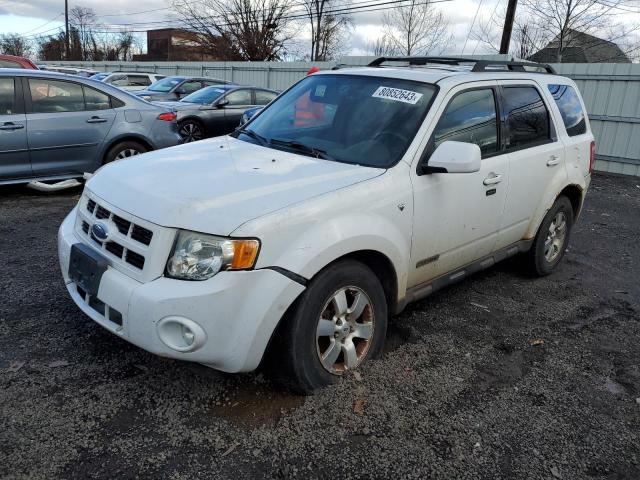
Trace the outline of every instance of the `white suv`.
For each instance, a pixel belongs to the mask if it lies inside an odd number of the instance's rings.
[[[307,77],[291,87],[234,134],[154,152],[106,165],[88,181],[79,203],[59,228],[59,257],[69,295],[88,316],[118,336],[158,355],[197,362],[228,372],[251,371],[267,358],[273,371],[291,388],[308,393],[328,384],[382,351],[389,315],[399,313],[405,305],[512,255],[524,255],[533,274],[548,275],[560,262],[584,200],[594,160],[594,140],[579,92],[571,80],[552,73],[530,73],[531,64],[444,59],[412,58],[392,67],[400,59],[379,59],[368,67],[321,72]]]

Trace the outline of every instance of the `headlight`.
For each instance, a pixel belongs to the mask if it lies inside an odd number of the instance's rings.
[[[188,231],[179,230],[173,251],[168,260],[166,268],[167,275],[174,278],[189,280],[207,280],[222,270],[244,270],[253,268],[259,251],[260,243],[257,239],[232,239]]]

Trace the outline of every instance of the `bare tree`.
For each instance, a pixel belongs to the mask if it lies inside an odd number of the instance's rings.
[[[24,57],[29,55],[31,51],[31,46],[28,40],[16,33],[0,34],[0,53]]]
[[[311,50],[310,61],[325,61],[340,55],[345,50],[346,38],[351,27],[351,21],[349,17],[344,15],[337,15],[331,11],[337,6],[336,0],[306,0],[305,6],[311,29]],[[343,7],[346,5],[342,2],[339,6]]]
[[[523,4],[533,23],[540,29],[546,32],[546,36],[552,40],[551,46],[555,51],[556,62],[562,63],[565,52],[574,45],[579,43],[583,49],[596,48],[602,43],[600,38],[612,41],[619,40],[638,28],[637,26],[632,27],[616,37],[606,33],[620,23],[615,20],[615,14],[623,10],[625,3],[621,0],[609,0],[605,2],[601,0],[523,0]],[[600,37],[594,40],[589,44],[585,44],[585,37],[579,34],[585,34]]]
[[[451,44],[452,36],[449,31],[449,23],[443,14],[427,1],[421,0],[412,0],[409,4],[394,8],[384,14],[383,20],[385,35],[389,43],[400,53],[406,55],[441,53]]]
[[[531,23],[528,17],[517,12],[513,28],[509,54],[517,58],[526,59],[541,49],[547,44],[549,40],[547,32],[541,29],[536,25]],[[498,53],[500,50],[500,42],[504,23],[505,13],[505,8],[502,11],[496,10],[487,18],[481,16],[472,29],[470,37],[478,42],[478,45],[483,47],[483,50]]]
[[[386,35],[384,35],[373,41],[368,41],[365,47],[365,51],[366,51],[368,55],[379,57],[384,56],[391,56],[397,54],[397,50]]]
[[[93,37],[93,32],[97,26],[97,17],[93,9],[76,5],[71,8],[69,12],[69,24],[76,30],[79,41],[79,48],[80,58],[72,58],[75,60],[93,60],[96,54],[95,45],[95,41]]]
[[[199,2],[191,0],[174,0],[173,9],[187,29],[197,33],[204,52],[222,60],[253,60],[258,61],[277,60],[285,53],[287,41],[292,38],[291,20],[288,16],[293,0],[200,0]]]

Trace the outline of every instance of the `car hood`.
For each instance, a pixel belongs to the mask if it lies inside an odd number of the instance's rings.
[[[385,170],[323,160],[262,147],[230,137],[219,137],[152,152],[128,159],[114,162],[100,169],[87,183],[87,189],[117,207],[141,218],[160,225],[222,235],[228,235],[245,222],[302,201],[381,175]]]
[[[176,111],[189,110],[198,110],[202,105],[200,104],[184,102],[176,101],[153,101],[154,104],[162,106],[166,108],[170,108]]]
[[[133,95],[140,96],[147,96],[154,97],[165,96],[169,96],[173,94],[170,92],[158,92],[146,90],[136,90],[131,92]]]

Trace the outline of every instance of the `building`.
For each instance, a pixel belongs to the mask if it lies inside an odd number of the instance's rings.
[[[216,60],[216,58],[204,52],[201,46],[198,35],[193,32],[180,29],[168,28],[147,31],[147,53],[140,55],[134,55],[133,60],[136,61],[209,61]]]
[[[542,49],[531,56],[528,60],[544,63],[631,63],[631,61],[618,45],[612,42],[584,33],[573,30],[568,30],[563,41],[564,47],[559,53],[560,42],[558,36]]]

